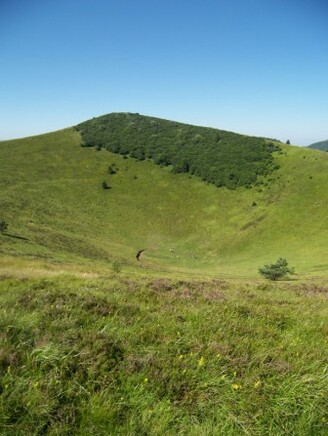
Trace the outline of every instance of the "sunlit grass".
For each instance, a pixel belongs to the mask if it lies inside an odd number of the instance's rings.
[[[68,275],[33,278],[4,278],[0,283],[0,317],[1,329],[0,365],[1,371],[0,433],[5,435],[18,434],[175,434],[327,435],[327,352],[328,310],[326,286],[309,282],[277,283],[212,280],[190,280],[138,277],[121,273],[111,274],[106,277],[84,278]]]

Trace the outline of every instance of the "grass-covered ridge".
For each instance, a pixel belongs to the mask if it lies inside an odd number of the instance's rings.
[[[148,158],[161,165],[172,165],[173,172],[179,173],[188,172],[214,184],[219,187],[224,186],[232,189],[241,186],[250,186],[257,182],[258,176],[269,174],[275,166],[273,162],[272,152],[277,150],[277,146],[261,138],[251,137],[216,129],[194,126],[136,114],[126,113],[113,113],[87,121],[76,126],[82,137],[84,146],[103,147],[112,152],[130,156],[142,160]]]
[[[36,277],[25,276],[22,270],[11,278],[0,270],[0,372],[0,433],[5,436],[35,434],[59,435],[84,434],[111,435],[230,435],[323,436],[327,434],[327,354],[326,339],[328,324],[327,287],[319,284],[266,284],[262,282],[230,282],[219,280],[202,281],[136,277],[110,273],[102,277],[56,276],[44,271]]]
[[[280,144],[282,152],[274,154],[274,160],[280,167],[256,187],[232,190],[216,187],[188,174],[172,174],[170,168],[158,166],[147,160],[140,161],[102,150],[98,151],[90,147],[81,147],[81,137],[73,128],[43,135],[0,143],[0,217],[10,225],[5,235],[0,234],[0,255],[36,257],[54,261],[92,263],[110,267],[117,260],[123,263],[123,270],[130,268],[170,271],[192,274],[214,274],[224,277],[256,277],[260,266],[274,262],[280,257],[286,258],[299,276],[309,275],[328,276],[328,197],[326,188],[328,183],[328,155],[307,149]],[[140,262],[135,259],[136,251],[147,248]],[[106,190],[101,187],[104,180],[112,187]],[[117,169],[116,174],[111,174],[113,168]]]
[[[324,151],[328,151],[328,140],[324,140],[326,141],[322,141],[315,143],[314,143],[308,146],[310,148],[319,150]]]

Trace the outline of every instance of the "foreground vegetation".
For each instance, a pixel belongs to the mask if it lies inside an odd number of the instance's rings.
[[[225,186],[231,189],[242,186],[249,186],[256,184],[260,175],[266,175],[278,166],[273,161],[272,151],[280,150],[278,146],[263,139],[210,128],[199,127],[151,117],[128,113],[113,113],[84,122],[76,126],[83,139],[83,145],[88,147],[105,148],[112,152],[130,156],[139,160],[150,159],[160,165],[171,166],[174,173],[189,173],[197,176],[219,187]]]
[[[311,283],[232,282],[215,279],[201,281],[171,278],[156,278],[110,273],[102,276],[56,275],[45,272],[37,277],[26,276],[21,272],[11,277],[2,272],[0,287],[0,371],[0,434],[5,435],[49,434],[58,435],[84,434],[111,435],[215,435],[326,435],[328,430],[327,399],[328,380],[326,339],[328,330],[327,286]]]

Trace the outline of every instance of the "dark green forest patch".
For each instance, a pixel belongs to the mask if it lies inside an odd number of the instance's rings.
[[[157,165],[172,166],[173,173],[190,173],[219,187],[224,186],[230,189],[234,189],[241,186],[249,187],[257,183],[258,176],[265,176],[276,168],[273,158],[272,153],[278,150],[278,146],[262,138],[252,137],[206,127],[200,127],[129,113],[112,113],[82,123],[76,126],[76,130],[81,134],[83,141],[82,145],[88,147],[105,148],[111,152],[129,156],[139,160],[152,159]]]

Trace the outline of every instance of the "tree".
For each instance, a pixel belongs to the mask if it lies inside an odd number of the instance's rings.
[[[172,172],[175,173],[184,173],[189,171],[189,165],[187,161],[183,159],[179,159],[174,163]]]
[[[8,223],[3,220],[0,220],[0,230],[1,234],[4,234],[5,232],[8,228]]]
[[[115,163],[113,164],[111,164],[108,168],[108,173],[112,175],[117,173],[118,168],[117,167]]]
[[[102,184],[102,188],[105,189],[111,189],[110,185],[105,181],[103,181]]]
[[[290,141],[289,138],[286,142],[286,144],[290,145]]]
[[[141,149],[135,149],[131,151],[130,154],[131,157],[136,159],[140,161],[145,160],[145,154],[143,150]]]
[[[290,275],[294,275],[294,268],[290,268],[289,269],[287,260],[282,258],[279,258],[276,263],[269,265],[264,265],[263,267],[259,268],[259,273],[264,277],[270,280],[275,281],[281,279],[286,278]]]

